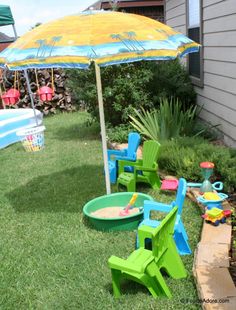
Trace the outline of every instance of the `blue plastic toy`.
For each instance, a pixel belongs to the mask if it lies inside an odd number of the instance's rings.
[[[222,193],[213,194],[216,195],[216,198],[214,199],[207,199],[206,194],[210,194],[208,193],[205,193],[204,195],[197,197],[198,202],[199,202],[205,206],[206,206],[208,210],[211,210],[213,208],[218,208],[223,210],[222,202],[229,197],[227,196],[229,195]],[[212,194],[214,193],[209,193],[211,194]]]
[[[182,211],[185,198],[187,189],[187,183],[185,179],[181,178],[179,180],[177,193],[176,198],[170,205],[158,202],[150,201],[144,201],[144,220],[139,225],[146,225],[152,227],[157,227],[161,221],[157,220],[151,220],[150,215],[151,211],[156,211],[169,213],[175,206],[178,206],[178,211],[175,223],[174,230],[174,238],[178,251],[180,255],[187,255],[192,253],[190,247],[188,243],[188,237],[183,224],[181,218]],[[136,247],[139,248],[139,241],[137,237]]]
[[[140,143],[141,139],[139,134],[134,132],[128,134],[128,148],[121,150],[108,150],[108,162],[110,178],[110,182],[114,184],[116,183],[118,170],[118,160],[121,160],[136,161],[136,153]],[[126,167],[125,171],[129,172],[133,172],[131,167]]]

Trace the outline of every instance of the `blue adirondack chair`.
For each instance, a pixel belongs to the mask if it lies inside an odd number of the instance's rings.
[[[140,143],[141,139],[139,134],[135,132],[133,132],[128,134],[128,146],[126,149],[120,150],[108,150],[108,161],[110,178],[110,182],[114,184],[115,182],[116,184],[118,169],[118,160],[121,160],[136,161],[136,153]],[[125,171],[131,172],[132,171],[132,167],[126,167]]]
[[[174,238],[178,251],[180,255],[186,255],[191,254],[191,250],[188,241],[188,237],[183,224],[181,217],[183,206],[186,194],[187,188],[187,183],[185,179],[181,178],[179,180],[177,193],[176,198],[170,205],[158,202],[150,201],[144,201],[144,220],[139,225],[146,225],[152,227],[157,227],[160,223],[160,221],[151,219],[150,216],[151,211],[167,212],[167,213],[171,211],[175,206],[178,206],[178,211],[175,223],[174,230]],[[139,241],[137,236],[136,246],[139,247]]]

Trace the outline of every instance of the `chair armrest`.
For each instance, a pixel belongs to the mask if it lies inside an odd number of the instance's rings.
[[[118,156],[122,157],[127,155],[127,149],[122,149],[124,150],[107,150],[108,158],[110,160],[112,160],[111,158],[112,154],[114,156]],[[118,159],[116,158],[114,159],[113,160]]]
[[[139,267],[138,267],[134,264],[129,262],[126,260],[120,258],[116,256],[111,256],[108,261],[109,267],[112,269],[116,269],[122,271],[135,272],[139,273],[143,273],[143,268]]]
[[[145,248],[145,239],[147,238],[152,239],[153,235],[153,231],[155,229],[149,226],[143,225],[142,225],[138,227],[138,238],[140,246],[140,247]]]
[[[142,162],[142,160],[131,161],[123,160],[118,160],[119,174],[123,172],[124,172],[124,167],[126,166],[130,166],[134,167],[141,164]]]
[[[127,156],[116,156],[116,160],[123,160],[132,161],[132,162],[136,161],[136,158],[134,158]]]
[[[134,168],[136,171],[138,170],[141,171],[139,170],[143,171],[152,172],[156,172],[158,167],[156,164],[155,167],[152,168],[148,167],[141,166],[137,166]]]

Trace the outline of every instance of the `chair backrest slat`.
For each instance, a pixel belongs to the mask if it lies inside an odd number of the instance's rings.
[[[140,143],[141,139],[139,134],[134,132],[130,133],[129,132],[128,138],[128,142],[127,157],[133,158],[135,161],[136,157],[136,153]]]
[[[187,183],[185,179],[181,178],[179,180],[177,192],[176,196],[175,205],[179,206],[178,207],[178,214],[181,215],[185,198],[186,197],[187,187]]]
[[[171,212],[167,214],[167,216],[163,219],[158,227],[154,228],[153,232],[152,243],[152,251],[154,256],[157,260],[161,257],[168,247],[168,245],[170,241],[173,237],[174,231],[174,227],[178,209],[178,207],[174,207],[171,211]]]
[[[147,141],[145,141],[143,145],[143,166],[145,167],[152,168],[154,164],[155,162],[156,164],[158,157],[160,148],[160,144],[157,141],[151,140]]]

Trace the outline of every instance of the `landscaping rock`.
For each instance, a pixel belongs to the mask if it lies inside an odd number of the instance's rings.
[[[201,236],[201,244],[205,243],[206,244],[212,243],[223,244],[227,244],[228,248],[228,250],[230,249],[231,237],[231,226],[227,224],[220,224],[220,225],[216,227],[210,224],[204,222]]]
[[[195,264],[195,268],[204,267],[212,268],[213,267],[229,267],[229,255],[228,257],[229,248],[227,244],[214,244],[210,243],[206,244],[203,244],[200,242],[197,247]]]
[[[202,307],[207,310],[214,309],[227,309],[232,310],[236,308],[236,289],[233,282],[229,272],[227,268],[208,268],[202,267],[204,268],[196,268],[196,279],[198,284],[198,288],[201,298],[204,302],[202,303]]]

